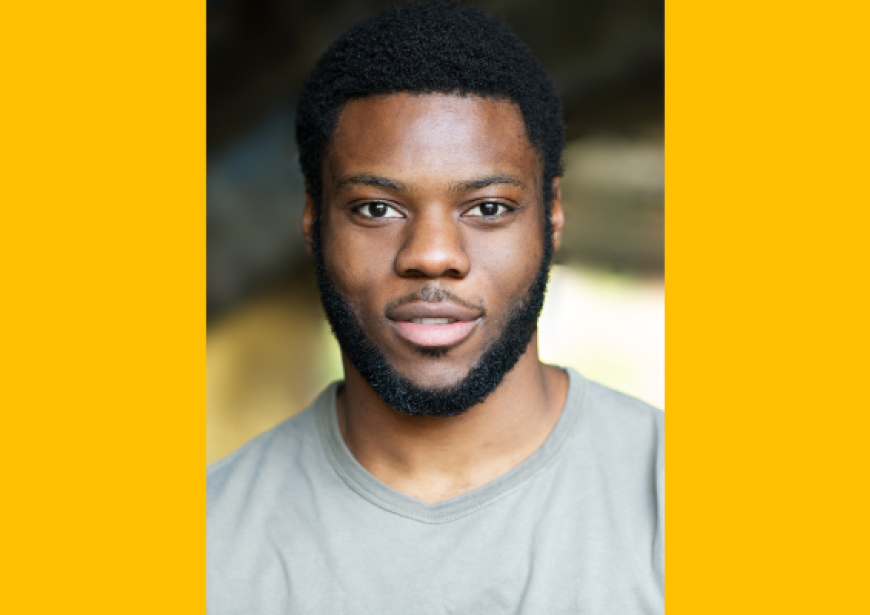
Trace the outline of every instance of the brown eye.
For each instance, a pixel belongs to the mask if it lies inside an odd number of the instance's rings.
[[[496,202],[485,202],[471,208],[465,215],[473,217],[492,217],[500,215],[512,210],[512,208]]]
[[[392,207],[384,203],[378,202],[367,203],[357,208],[355,210],[367,218],[389,218],[402,217],[398,211]]]

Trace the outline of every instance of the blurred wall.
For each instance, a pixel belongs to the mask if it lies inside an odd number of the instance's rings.
[[[358,20],[392,3],[373,0],[208,0],[208,12],[208,460],[214,460],[308,404],[327,381],[341,376],[338,352],[320,313],[311,263],[303,248],[300,225],[304,195],[293,135],[295,96],[312,65],[333,39]],[[576,366],[588,375],[663,406],[664,163],[663,158],[663,3],[646,0],[493,0],[470,2],[507,21],[543,64],[562,98],[568,138],[563,198],[567,217],[563,244],[541,325],[541,351],[543,359]],[[605,314],[623,314],[623,319],[604,318]]]

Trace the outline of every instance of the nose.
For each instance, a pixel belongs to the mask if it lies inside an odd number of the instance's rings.
[[[423,215],[406,226],[407,232],[400,250],[395,259],[395,269],[397,274],[403,277],[415,277],[436,278],[440,277],[463,278],[469,274],[470,262],[464,249],[458,221],[448,211]]]

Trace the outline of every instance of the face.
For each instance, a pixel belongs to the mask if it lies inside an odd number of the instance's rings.
[[[557,243],[562,220],[557,182],[550,223],[545,225],[541,162],[528,140],[519,109],[509,102],[473,97],[398,94],[350,101],[340,113],[332,145],[324,158],[322,214],[317,228],[309,201],[303,226],[318,259],[321,293],[328,316],[347,358],[390,406],[409,414],[455,414],[484,399],[521,357],[532,339],[546,284],[549,259],[544,238],[545,227],[551,227]],[[454,395],[451,403],[444,404],[445,395]]]

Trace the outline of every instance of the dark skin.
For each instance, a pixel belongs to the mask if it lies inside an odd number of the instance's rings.
[[[527,137],[520,112],[513,103],[475,97],[397,94],[351,101],[342,111],[323,166],[322,242],[325,265],[334,285],[351,303],[371,339],[401,374],[426,387],[444,387],[464,377],[503,328],[508,309],[527,292],[543,256],[543,168]],[[542,445],[558,420],[567,394],[567,375],[539,361],[536,334],[517,364],[484,402],[453,418],[407,417],[386,406],[345,357],[345,386],[338,400],[338,418],[344,440],[356,459],[379,480],[401,492],[430,503],[445,500],[481,486],[514,468]],[[390,307],[424,288],[448,291],[480,314],[470,334],[459,342],[430,353],[399,335]],[[551,215],[557,249],[563,223],[560,186],[556,178]],[[303,230],[310,245],[313,212],[310,197],[303,217]]]

